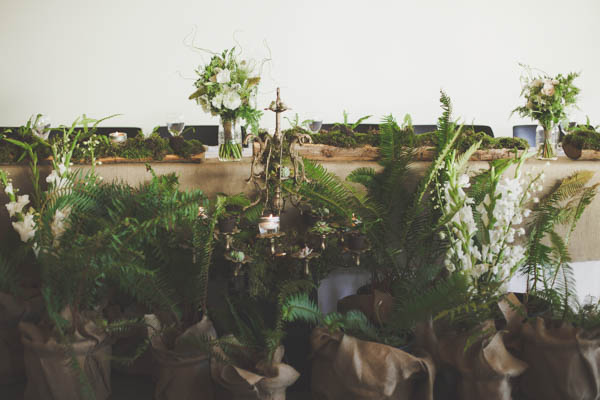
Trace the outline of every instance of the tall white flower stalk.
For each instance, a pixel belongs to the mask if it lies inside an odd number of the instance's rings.
[[[533,200],[533,194],[542,189],[543,172],[523,179],[521,168],[522,164],[529,155],[524,155],[520,159],[508,160],[491,164],[490,169],[480,176],[477,189],[484,190],[469,196],[471,180],[464,170],[466,163],[458,161],[455,154],[447,163],[446,168],[447,180],[437,194],[443,213],[445,232],[442,237],[448,236],[449,245],[444,262],[448,271],[464,274],[470,278],[473,289],[478,290],[482,284],[492,284],[499,288],[508,282],[525,258],[526,248],[518,243],[518,238],[525,234],[523,222],[530,212],[529,205]],[[514,165],[516,170],[512,176],[508,176],[507,169]]]

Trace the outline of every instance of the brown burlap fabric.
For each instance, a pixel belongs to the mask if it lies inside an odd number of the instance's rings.
[[[420,358],[393,347],[377,343],[365,341],[340,333],[331,334],[324,328],[315,328],[311,335],[311,344],[314,358],[311,383],[314,400],[343,400],[347,399],[362,400],[397,399],[432,400],[435,369],[433,362],[428,356]]]
[[[338,301],[337,306],[338,311],[344,313],[353,310],[358,310],[365,314],[370,321],[379,324],[384,323],[390,318],[393,308],[393,297],[389,294],[375,289],[372,294],[366,295],[351,295],[343,298]]]
[[[493,321],[488,321],[472,332],[456,333],[452,331],[438,332],[434,329],[433,323],[424,324],[419,327],[416,332],[418,344],[433,355],[438,369],[453,368],[458,372],[460,376],[455,397],[462,400],[507,400],[512,399],[512,379],[522,374],[527,369],[527,364],[511,355],[506,349],[503,337],[505,332],[496,332]],[[475,331],[486,332],[481,338],[474,337]],[[475,341],[467,347],[470,338]],[[453,398],[449,394],[447,398]]]
[[[523,309],[521,304],[513,294],[506,299],[512,303],[514,307],[501,306],[507,320],[509,329],[513,338],[515,354],[530,366],[521,378],[519,387],[522,398],[530,400],[542,399],[547,400],[600,400],[600,330],[587,331],[565,323],[554,327],[549,327],[541,317],[525,321],[524,312],[516,312],[515,307]]]
[[[286,364],[281,363],[284,353],[284,349],[281,345],[276,351],[271,366],[265,367],[258,365],[257,370],[264,371],[264,374],[259,374],[221,362],[217,360],[213,360],[211,364],[211,374],[213,379],[220,387],[217,391],[217,400],[285,400],[287,387],[291,386],[299,377],[299,373],[292,367]]]
[[[84,329],[94,340],[84,337],[77,333],[73,342],[69,347],[59,344],[35,325],[27,322],[19,322],[19,329],[24,349],[24,357],[27,379],[24,400],[82,400],[90,398],[86,391],[91,391],[95,396],[95,400],[104,400],[108,398],[111,392],[110,369],[111,346],[105,341],[106,335],[97,328],[93,322],[86,323]],[[84,372],[86,379],[83,385],[80,380],[80,372],[72,364],[71,353],[77,359],[80,370]]]
[[[198,323],[192,326],[179,336],[175,342],[175,347],[171,350],[166,347],[157,332],[160,332],[160,323],[154,315],[145,315],[146,322],[150,325],[149,334],[152,346],[152,352],[155,360],[156,370],[155,400],[190,400],[194,399],[211,400],[215,398],[210,373],[209,355],[200,351],[194,342],[208,338],[213,339],[217,337],[216,332],[211,321],[206,316]]]
[[[18,329],[18,323],[25,310],[24,306],[18,302],[13,296],[0,292],[0,384],[6,384],[17,381],[24,378],[25,371],[24,367],[23,350]]]

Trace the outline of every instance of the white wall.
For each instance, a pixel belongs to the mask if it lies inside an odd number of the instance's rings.
[[[114,113],[125,114],[113,124],[141,126],[146,129],[165,122],[167,112],[183,112],[188,123],[213,123],[217,122],[186,98],[191,93],[195,67],[210,58],[187,47],[183,40],[196,28],[195,45],[217,51],[234,45],[234,31],[247,56],[259,59],[268,55],[262,41],[268,42],[273,61],[266,67],[258,105],[268,106],[276,86],[281,86],[283,99],[305,118],[319,115],[327,121],[340,120],[343,108],[349,110],[352,118],[373,113],[373,123],[391,111],[399,118],[409,111],[415,123],[433,123],[439,114],[439,89],[444,87],[454,100],[456,114],[467,121],[493,125],[497,135],[511,135],[511,125],[522,122],[518,117],[509,118],[510,110],[519,104],[519,61],[538,67],[550,73],[582,71],[580,110],[573,114],[580,121],[588,113],[596,123],[600,121],[600,57],[597,41],[600,36],[600,0],[511,0],[495,1],[473,0],[454,1],[432,0],[408,1],[296,1],[88,0],[0,0],[0,125],[22,124],[32,113],[42,112],[51,116],[53,123],[68,123],[80,113],[99,117]],[[273,127],[272,114],[263,119],[265,127]]]

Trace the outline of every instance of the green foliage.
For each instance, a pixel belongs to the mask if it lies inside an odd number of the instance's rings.
[[[330,131],[322,131],[318,133],[311,133],[307,131],[303,132],[310,134],[314,144],[321,144],[344,148],[354,148],[367,145],[372,146],[377,146],[379,139],[378,131],[372,131],[368,133],[350,132],[351,133],[335,130]]]
[[[327,328],[331,333],[340,331],[357,337],[361,339],[373,341],[380,341],[377,331],[369,322],[365,315],[359,311],[353,310],[343,314],[336,312],[332,312],[326,315],[323,315],[316,304],[310,299],[306,293],[300,293],[288,297],[283,304],[283,319],[288,322],[301,321]]]
[[[585,128],[580,128],[570,132],[570,133],[563,138],[563,145],[571,145],[578,149],[587,150],[595,150],[600,151],[600,132],[593,129]]]
[[[585,209],[591,202],[596,195],[598,184],[587,186],[593,175],[591,171],[580,171],[564,179],[555,187],[553,191],[540,201],[533,211],[534,218],[529,227],[528,254],[526,262],[521,268],[521,272],[527,276],[529,297],[538,298],[530,304],[542,302],[546,303],[552,318],[571,319],[574,313],[573,308],[576,299],[573,272],[570,265],[571,259],[568,249],[570,237]]]
[[[463,152],[470,148],[474,143],[481,142],[480,149],[484,150],[489,149],[502,149],[506,148],[511,149],[526,150],[529,146],[526,140],[521,138],[503,137],[499,137],[495,138],[488,135],[483,132],[476,132],[467,126],[464,127],[462,135],[457,139],[456,148],[461,152]],[[437,147],[439,138],[435,132],[418,135],[416,137],[417,146],[428,146]]]
[[[347,133],[351,133],[364,121],[370,118],[372,116],[370,115],[364,116],[359,118],[358,120],[351,124],[348,118],[349,117],[348,113],[344,110],[343,113],[343,122],[334,124],[334,129],[339,128],[342,132]]]

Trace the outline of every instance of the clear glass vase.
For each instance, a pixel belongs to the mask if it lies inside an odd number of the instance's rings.
[[[219,149],[218,152],[218,159],[221,161],[240,161],[242,157],[242,135],[241,126],[238,120],[221,118],[221,122],[219,127],[218,138]]]
[[[536,130],[536,136],[537,158],[541,160],[557,160],[558,148],[557,148],[559,137],[559,132],[558,125],[553,125],[549,127],[545,127],[539,124]]]

